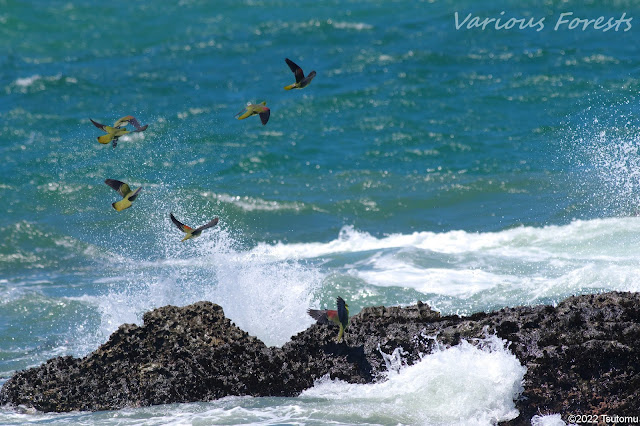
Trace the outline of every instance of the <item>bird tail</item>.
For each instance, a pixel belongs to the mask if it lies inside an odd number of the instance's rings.
[[[296,85],[294,84],[289,85],[284,87],[285,90],[289,90],[294,89]]]
[[[111,134],[107,134],[97,137],[97,140],[102,144],[108,144],[113,139],[113,135]]]
[[[130,207],[131,207],[132,203],[126,198],[124,198],[118,202],[112,203],[113,208],[117,211],[121,211]]]
[[[183,239],[180,241],[183,242],[193,237],[193,234],[191,233],[187,233]]]

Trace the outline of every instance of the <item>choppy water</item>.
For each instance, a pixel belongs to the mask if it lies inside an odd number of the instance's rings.
[[[219,303],[233,322],[271,345],[280,345],[312,323],[305,309],[330,305],[338,294],[348,300],[353,314],[370,305],[407,305],[422,300],[444,313],[463,314],[525,304],[556,303],[569,295],[614,290],[638,291],[640,148],[638,133],[638,24],[626,32],[552,28],[563,11],[586,18],[634,16],[634,3],[621,1],[608,5],[524,1],[462,2],[374,1],[352,2],[200,1],[88,4],[79,1],[0,1],[0,376],[3,382],[17,370],[37,365],[56,355],[82,356],[97,348],[123,322],[139,323],[144,311],[167,304],[185,305],[203,299]],[[324,380],[298,398],[230,398],[212,403],[176,405],[113,412],[52,415],[0,410],[0,423],[193,424],[263,423],[482,424],[512,417],[524,370],[500,341],[490,338],[485,342],[442,349],[414,366],[390,372],[388,382],[362,387]],[[98,144],[89,118],[108,124],[129,113],[150,126],[146,132],[122,137],[116,149]],[[454,12],[484,18],[545,17],[545,29],[455,29]],[[144,188],[132,208],[119,213],[109,206],[119,196],[102,182],[108,177]],[[184,243],[169,219],[169,211],[193,227],[219,215],[220,226]],[[283,91],[294,79],[283,58],[288,57],[318,75],[307,89]],[[255,116],[240,122],[233,115],[247,103],[266,100],[272,115],[266,127]]]

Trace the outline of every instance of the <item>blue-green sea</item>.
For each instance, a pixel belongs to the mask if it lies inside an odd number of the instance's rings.
[[[0,385],[18,371],[60,355],[84,356],[96,349],[123,323],[140,323],[144,311],[169,304],[183,306],[203,299],[219,303],[232,322],[271,345],[281,345],[313,323],[306,309],[330,307],[338,294],[348,301],[352,315],[371,305],[409,305],[421,300],[444,314],[462,315],[520,305],[554,304],[573,294],[640,290],[640,76],[640,9],[635,1],[395,0],[239,0],[121,1],[0,0]],[[0,424],[99,424],[103,425],[218,424],[490,424],[513,417],[525,370],[501,340],[488,336],[486,342],[439,349],[412,367],[390,368],[388,380],[374,385],[351,385],[326,378],[297,398],[226,398],[219,401],[92,413],[45,414],[14,407],[0,408]],[[96,141],[103,133],[89,119],[108,125],[130,114],[149,129],[120,137],[116,148]],[[131,208],[118,212],[110,206],[122,197],[103,182],[109,177],[142,189]],[[171,222],[169,212],[193,228],[219,216],[219,225],[188,241]],[[295,80],[285,58],[318,75],[304,90],[283,90]],[[238,121],[234,115],[248,104],[266,102],[272,114],[265,126],[257,116]],[[536,423],[558,424],[566,413],[543,413]],[[389,365],[402,365],[401,354],[387,354]]]

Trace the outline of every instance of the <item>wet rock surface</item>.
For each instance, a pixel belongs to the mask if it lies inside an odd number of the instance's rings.
[[[469,317],[442,316],[423,303],[407,307],[369,307],[353,317],[345,335],[347,343],[336,343],[337,326],[313,325],[280,348],[270,347],[238,328],[225,317],[221,307],[207,301],[183,307],[167,306],[145,313],[142,326],[127,324],[120,327],[105,344],[84,358],[57,357],[38,367],[18,372],[6,382],[0,392],[0,403],[33,408],[43,411],[104,410],[180,402],[207,401],[231,395],[272,396],[295,396],[325,375],[352,383],[369,383],[384,379],[387,368],[383,355],[402,347],[404,363],[412,364],[434,349],[436,339],[440,345],[454,346],[464,339],[471,341],[495,334],[509,342],[509,348],[527,369],[523,393],[515,403],[521,414],[509,424],[528,424],[535,414],[602,414],[624,416],[640,415],[640,301],[639,293],[612,293],[571,297],[558,305],[508,308],[496,312],[475,314]]]

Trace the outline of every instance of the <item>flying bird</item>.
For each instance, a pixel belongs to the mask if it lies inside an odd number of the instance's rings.
[[[135,117],[129,115],[121,118],[116,121],[113,126],[107,126],[90,119],[91,122],[98,128],[104,131],[106,134],[97,138],[101,144],[107,144],[112,141],[112,147],[116,148],[118,138],[126,134],[134,132],[141,132],[147,129],[148,125],[141,126]],[[125,126],[130,124],[136,129],[131,131],[127,130]]]
[[[289,59],[285,57],[285,61],[288,65],[295,76],[296,82],[293,84],[284,87],[285,90],[297,89],[301,89],[309,85],[311,81],[316,75],[316,71],[312,71],[305,77],[303,70],[299,66]]]
[[[342,340],[344,332],[348,324],[349,318],[349,311],[348,306],[341,297],[337,297],[336,303],[337,307],[337,310],[322,310],[308,309],[308,313],[312,318],[316,319],[318,324],[328,324],[330,321],[340,326],[337,342]]]
[[[170,213],[170,217],[172,221],[176,226],[177,228],[186,233],[185,237],[180,241],[185,241],[185,240],[199,236],[203,230],[213,227],[218,223],[219,219],[218,217],[214,218],[213,220],[206,224],[195,229],[192,228],[178,221],[172,213]]]
[[[128,184],[117,180],[111,179],[106,179],[105,183],[113,189],[117,191],[123,198],[123,199],[117,202],[112,203],[113,208],[117,211],[121,211],[130,207],[131,207],[132,203],[137,197],[142,187],[137,188],[134,192],[131,190]]]
[[[266,105],[266,101],[259,104],[248,104],[245,108],[235,115],[239,119],[237,120],[242,120],[253,115],[258,114],[260,118],[263,125],[266,125],[269,119],[270,115],[270,109]]]

